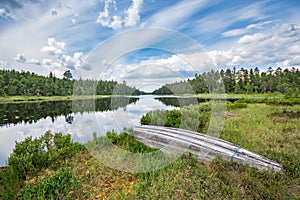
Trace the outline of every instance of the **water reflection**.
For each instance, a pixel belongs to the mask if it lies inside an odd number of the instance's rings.
[[[92,134],[95,132],[99,135],[103,135],[108,131],[114,130],[119,132],[128,127],[132,127],[140,124],[140,119],[142,115],[152,110],[161,109],[174,109],[175,107],[171,105],[166,105],[151,95],[142,96],[129,98],[129,97],[106,98],[94,100],[61,101],[9,104],[0,104],[0,110],[1,114],[0,119],[0,166],[6,165],[6,160],[10,153],[14,147],[16,141],[24,140],[28,136],[38,137],[48,130],[55,132],[70,133],[74,141],[84,143],[93,138]]]
[[[45,102],[23,103],[18,103],[0,104],[0,113],[1,111],[0,120],[0,126],[11,124],[18,124],[23,122],[28,123],[34,123],[41,119],[45,119],[48,117],[50,117],[53,123],[58,116],[64,115],[66,119],[66,122],[71,123],[72,119],[71,114],[78,113],[90,112],[99,111],[101,112],[106,111],[116,110],[129,104],[137,102],[139,98],[119,97],[115,97],[113,98],[90,99],[71,101],[49,101]]]
[[[168,96],[164,96],[162,97],[158,97],[154,98],[156,99],[163,103],[163,104],[178,107],[180,107],[192,104],[196,104],[202,102],[207,101],[209,100],[201,99],[200,99],[196,97],[186,97]]]

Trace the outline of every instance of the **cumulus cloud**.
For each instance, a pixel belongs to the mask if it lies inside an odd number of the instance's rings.
[[[116,1],[114,0],[104,0],[104,10],[100,12],[96,22],[100,24],[104,27],[106,27],[114,29],[118,29],[123,27],[123,25],[128,27],[129,26],[135,26],[140,20],[140,14],[139,16],[140,9],[143,3],[143,0],[132,0],[132,4],[131,5],[128,9],[124,11],[125,15],[125,17],[118,15],[115,14],[116,8]],[[113,6],[113,8],[110,7]]]
[[[32,64],[39,65],[41,64],[39,60],[35,58],[30,58],[27,62],[28,64]]]
[[[110,79],[116,80],[122,82],[124,79],[129,85],[138,87],[141,85],[156,85],[158,87],[164,84],[177,81],[184,80],[191,77],[196,73],[199,73],[205,70],[211,69],[213,66],[212,61],[208,55],[204,52],[196,52],[188,54],[174,54],[166,58],[152,58],[140,61],[136,63],[129,64],[115,63],[110,65],[106,69],[102,74],[100,78],[103,79]],[[106,63],[106,60],[101,62]]]
[[[83,62],[83,53],[81,52],[75,52],[73,56],[65,55],[64,54],[60,61],[62,66],[66,67],[66,68],[74,70],[76,68],[82,67],[81,66]]]
[[[83,60],[83,56],[84,57],[82,52],[75,52],[72,56],[67,54],[67,46],[65,42],[59,41],[58,41],[54,38],[48,38],[48,42],[45,46],[41,48],[41,52],[46,54],[53,58],[49,58],[43,59],[42,63],[45,65],[49,66],[60,67],[64,67],[72,70],[80,68],[84,63],[85,65],[84,64],[85,69],[87,67]]]
[[[66,53],[66,43],[64,42],[59,42],[55,40],[57,39],[53,38],[48,38],[48,41],[46,46],[42,47],[41,52],[45,53],[49,55],[57,57],[61,57],[62,55]]]
[[[22,54],[17,54],[15,58],[16,61],[20,63],[24,63],[31,64],[39,65],[41,64],[39,60],[35,58],[32,58],[28,59]]]
[[[104,10],[100,12],[96,22],[102,25],[102,26],[111,28],[116,29],[116,27],[112,25],[112,21],[109,10],[110,6],[110,4],[116,5],[115,4],[117,3],[113,0],[105,0],[104,3]],[[117,18],[117,16],[113,16],[116,18]],[[103,0],[102,1],[103,3]]]
[[[223,51],[219,51],[215,50],[208,53],[212,58],[218,66],[241,66],[245,65],[258,66],[271,66],[269,65],[284,67],[295,66],[300,64],[299,60],[300,46],[300,24],[282,24],[284,25],[278,26],[270,31],[264,31],[252,34],[242,35],[237,41],[230,49]]]
[[[51,65],[54,61],[51,59],[43,59],[43,62],[42,60],[43,65]]]
[[[45,46],[41,48],[41,52],[46,54],[47,58],[43,58],[41,61],[35,58],[29,58],[31,59],[26,58],[23,54],[20,54],[20,53],[16,55],[15,60],[20,63],[39,65],[43,64],[44,66],[48,66],[56,68],[65,68],[73,70],[81,68],[88,69],[89,69],[88,63],[87,65],[84,60],[84,56],[82,52],[76,52],[72,55],[68,55],[67,52],[67,47],[65,42],[58,41],[54,38],[48,38],[48,42]]]
[[[125,12],[127,16],[125,18],[125,26],[134,26],[140,21],[140,17],[139,13],[142,5],[143,4],[143,0],[133,0],[132,3],[131,7],[127,8],[129,9],[125,11]]]
[[[23,54],[17,54],[15,58],[16,61],[21,63],[25,63],[27,59],[26,58]]]
[[[112,79],[120,81],[125,80],[133,85],[137,85],[140,82],[162,82],[162,83],[178,81],[178,78],[186,78],[190,75],[208,70],[210,70],[213,66],[224,67],[230,67],[234,66],[238,67],[255,66],[268,67],[268,66],[285,68],[289,68],[292,66],[296,66],[300,67],[300,24],[289,24],[277,25],[271,29],[265,29],[263,24],[269,24],[264,22],[250,25],[260,31],[255,33],[241,36],[234,42],[233,46],[224,50],[214,50],[206,52],[196,52],[184,55],[181,54],[173,55],[167,58],[155,58],[139,61],[138,63],[128,64],[117,63],[108,67],[103,75],[105,79]],[[197,65],[192,67],[191,63]],[[107,61],[103,61],[104,65]]]

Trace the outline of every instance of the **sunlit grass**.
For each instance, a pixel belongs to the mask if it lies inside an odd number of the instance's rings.
[[[113,95],[77,95],[75,96],[14,96],[0,97],[0,103],[23,103],[41,101],[55,101],[72,100],[90,99],[94,99],[110,97]]]
[[[145,173],[133,174],[119,171],[104,165],[87,151],[81,151],[70,157],[55,164],[29,177],[23,182],[12,181],[17,179],[14,174],[3,172],[9,169],[1,170],[1,180],[10,182],[6,186],[14,186],[17,191],[23,191],[30,184],[37,186],[42,185],[46,181],[55,182],[55,176],[61,176],[64,169],[69,170],[67,174],[75,184],[68,185],[68,192],[63,194],[65,199],[300,199],[300,193],[300,105],[256,104],[247,104],[246,107],[243,103],[229,106],[225,115],[226,119],[220,137],[225,140],[229,141],[281,163],[284,167],[284,171],[279,173],[265,172],[246,166],[216,158],[212,163],[199,162],[190,155],[183,156],[163,169]],[[135,141],[132,137],[125,134],[118,135],[110,132],[108,139],[122,149],[134,152],[148,152],[153,150]],[[199,109],[199,105],[187,106],[185,111]],[[211,112],[206,105],[210,105],[206,103],[200,107],[202,111]],[[95,141],[101,141],[101,138],[94,138],[91,144],[99,144]],[[3,188],[3,184],[0,184],[2,192],[8,191],[8,188]]]

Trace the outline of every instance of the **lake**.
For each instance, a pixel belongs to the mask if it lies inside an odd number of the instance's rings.
[[[160,109],[169,110],[193,103],[198,102],[196,98],[189,98],[170,96],[162,96],[144,95],[142,96],[120,97],[101,98],[96,100],[92,99],[68,101],[51,101],[27,103],[14,103],[0,104],[0,166],[7,166],[7,160],[15,145],[15,141],[20,141],[29,136],[38,137],[47,131],[67,133],[71,134],[74,141],[81,143],[85,143],[93,138],[93,133],[96,132],[98,136],[105,135],[107,131],[113,131],[120,132],[125,128],[129,128],[140,124],[140,117],[150,111]]]

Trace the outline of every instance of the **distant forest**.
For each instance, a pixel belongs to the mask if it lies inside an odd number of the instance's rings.
[[[257,67],[254,69],[250,69],[250,70],[242,68],[240,70],[236,70],[236,68],[230,69],[205,72],[200,75],[196,74],[194,78],[190,80],[167,84],[158,89],[152,93],[158,95],[181,94],[185,94],[189,93],[188,91],[192,92],[196,94],[201,93],[206,93],[214,91],[216,92],[237,93],[245,93],[249,94],[254,93],[269,93],[267,92],[276,93],[276,92],[291,96],[298,97],[300,88],[300,71],[293,68],[291,70],[285,69],[283,70],[279,67],[274,70],[270,66],[266,72],[261,72]]]
[[[50,72],[49,77],[41,76],[34,73],[24,71],[20,72],[13,70],[0,70],[0,96],[63,96],[76,94],[79,95],[94,95],[95,93],[98,95],[109,95],[113,94],[122,95],[138,95],[144,93],[132,87],[127,86],[125,81],[120,84],[115,81],[111,81],[81,80],[73,80],[71,72],[67,71],[63,74],[64,78],[61,79],[56,77]]]
[[[214,92],[236,93],[238,94],[245,93],[249,94],[254,93],[280,93],[292,97],[298,97],[300,94],[300,70],[293,68],[291,70],[278,68],[274,70],[270,67],[266,72],[262,72],[257,68],[248,70],[243,68],[237,70],[236,68],[230,69],[205,72],[201,74],[195,74],[195,78],[179,82],[167,84],[156,90],[151,93],[156,95],[185,94],[194,94]],[[67,71],[63,74],[64,78],[57,78],[51,72],[48,77],[42,76],[29,72],[10,70],[0,70],[0,96],[63,96],[76,94],[79,95],[108,95],[114,94],[121,95],[136,95],[147,94],[137,89],[127,86],[125,80],[122,84],[115,81],[93,80],[74,80],[70,71]]]

